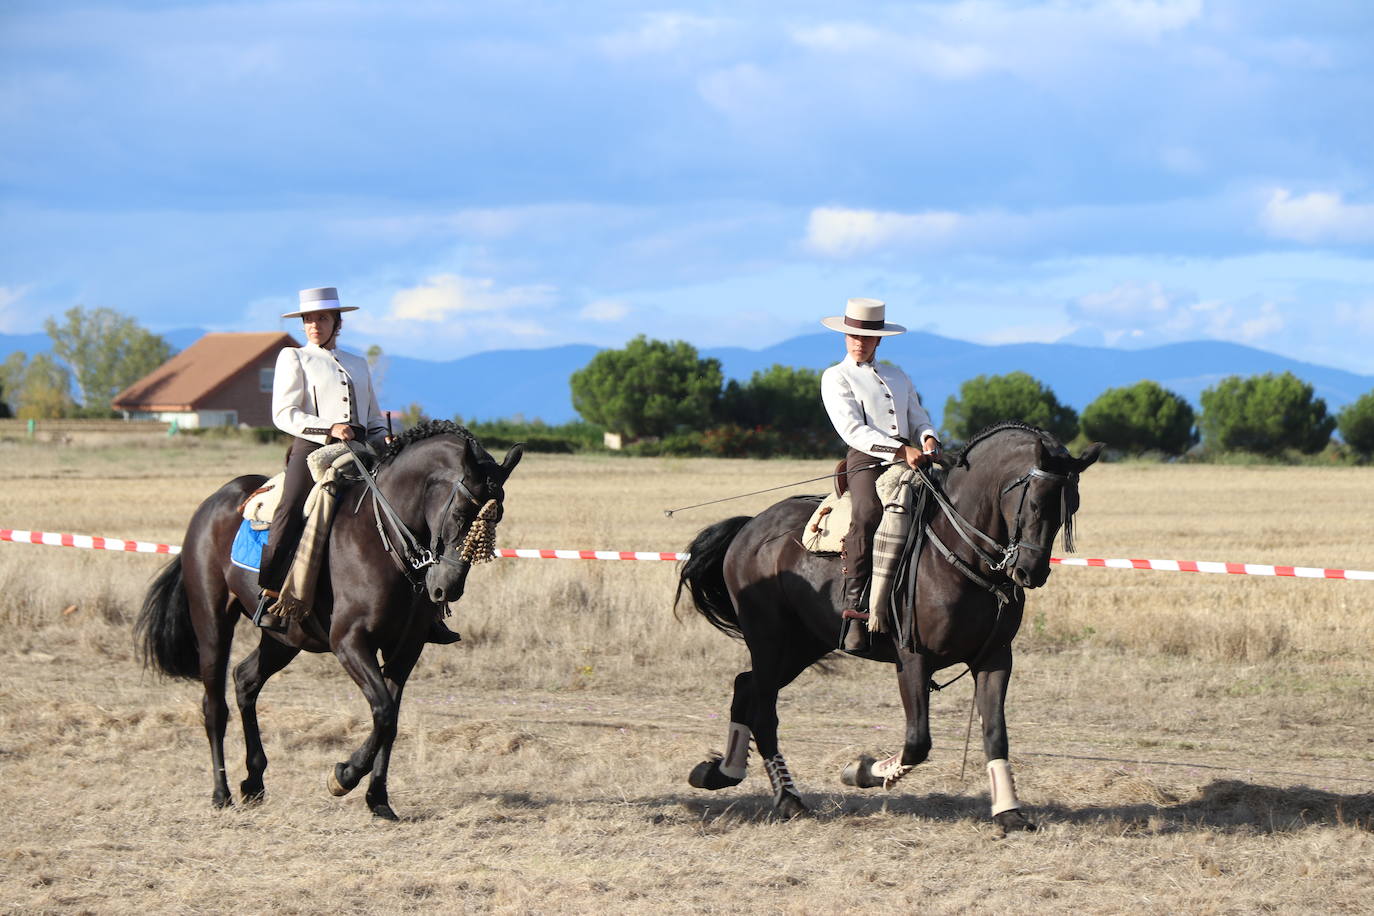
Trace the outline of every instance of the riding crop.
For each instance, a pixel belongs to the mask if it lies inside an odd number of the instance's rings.
[[[663,510],[666,517],[672,518],[675,513],[690,510],[733,500],[754,496],[808,483],[835,478],[850,473],[849,469],[833,473],[791,483],[721,498],[679,508]],[[879,462],[864,467],[853,469],[859,471],[890,467],[904,463],[898,460]]]

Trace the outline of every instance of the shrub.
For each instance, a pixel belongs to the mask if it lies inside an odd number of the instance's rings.
[[[1148,379],[1131,386],[1108,389],[1085,409],[1081,417],[1082,432],[1088,439],[1107,443],[1111,448],[1135,455],[1150,451],[1158,451],[1173,455],[1180,455],[1197,442],[1194,411],[1185,399]]]
[[[1313,397],[1313,387],[1288,372],[1277,374],[1270,373],[1243,378],[1233,375],[1203,392],[1201,397],[1203,409],[1200,425],[1209,449],[1246,451],[1273,456],[1290,449],[1309,454],[1321,451],[1327,445],[1336,426],[1336,419],[1328,415],[1324,400]]]
[[[1374,391],[1371,391],[1345,407],[1338,415],[1338,426],[1341,436],[1349,447],[1365,457],[1374,456]]]

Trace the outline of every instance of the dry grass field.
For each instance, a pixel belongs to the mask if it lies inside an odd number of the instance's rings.
[[[131,621],[159,558],[0,543],[0,911],[11,912],[901,912],[1371,912],[1374,904],[1374,584],[1062,568],[1029,602],[1008,703],[1013,769],[1040,833],[994,837],[979,746],[960,779],[970,688],[965,680],[933,699],[933,757],[891,794],[843,788],[837,773],[857,753],[897,750],[903,721],[890,669],[844,657],[804,675],[782,695],[782,747],[816,816],[786,823],[771,818],[768,782],[756,766],[743,786],[713,794],[690,789],[685,776],[707,749],[722,744],[731,677],[747,664],[742,647],[695,618],[674,619],[670,564],[505,560],[475,571],[455,622],[465,642],[427,650],[406,694],[390,789],[401,823],[373,822],[359,792],[340,800],[325,792],[325,773],[366,735],[367,705],[331,657],[303,657],[269,684],[259,705],[271,764],[265,803],[215,812],[198,686],[144,674],[133,653]],[[1096,466],[1083,477],[1082,554],[1374,568],[1374,470],[1127,465]],[[763,509],[770,496],[665,518],[661,509],[823,473],[827,463],[583,458],[528,456],[510,483],[501,546],[676,550],[714,519]],[[179,542],[195,504],[233,474],[274,468],[280,448],[150,439],[98,448],[0,442],[0,525]],[[229,730],[230,785],[243,777],[237,717]],[[257,638],[242,624],[236,658]]]

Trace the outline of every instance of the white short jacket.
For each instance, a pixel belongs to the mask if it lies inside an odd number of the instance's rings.
[[[857,363],[848,354],[843,361],[825,370],[821,380],[822,401],[834,427],[846,444],[858,451],[877,457],[890,457],[904,443],[921,447],[926,435],[939,438],[908,376],[896,366],[879,363]]]
[[[272,412],[276,426],[293,436],[324,444],[332,425],[342,423],[365,429],[365,438],[375,445],[381,445],[387,431],[371,382],[369,369],[365,358],[338,349],[327,350],[312,343],[299,348],[287,347],[280,351],[276,364],[273,386]]]

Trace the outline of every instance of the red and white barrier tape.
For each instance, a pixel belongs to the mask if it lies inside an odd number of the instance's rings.
[[[1071,558],[1051,557],[1051,563],[1066,566],[1277,577],[1374,581],[1374,571],[1310,567],[1219,562],[1133,559]],[[181,546],[122,539],[48,532],[0,529],[0,541],[93,549],[170,555],[180,553]],[[524,559],[649,561],[679,562],[688,558],[687,553],[667,552],[503,548],[495,550],[497,558]]]
[[[93,549],[170,555],[180,553],[181,546],[115,538],[48,532],[7,529],[0,529],[0,541]]]

